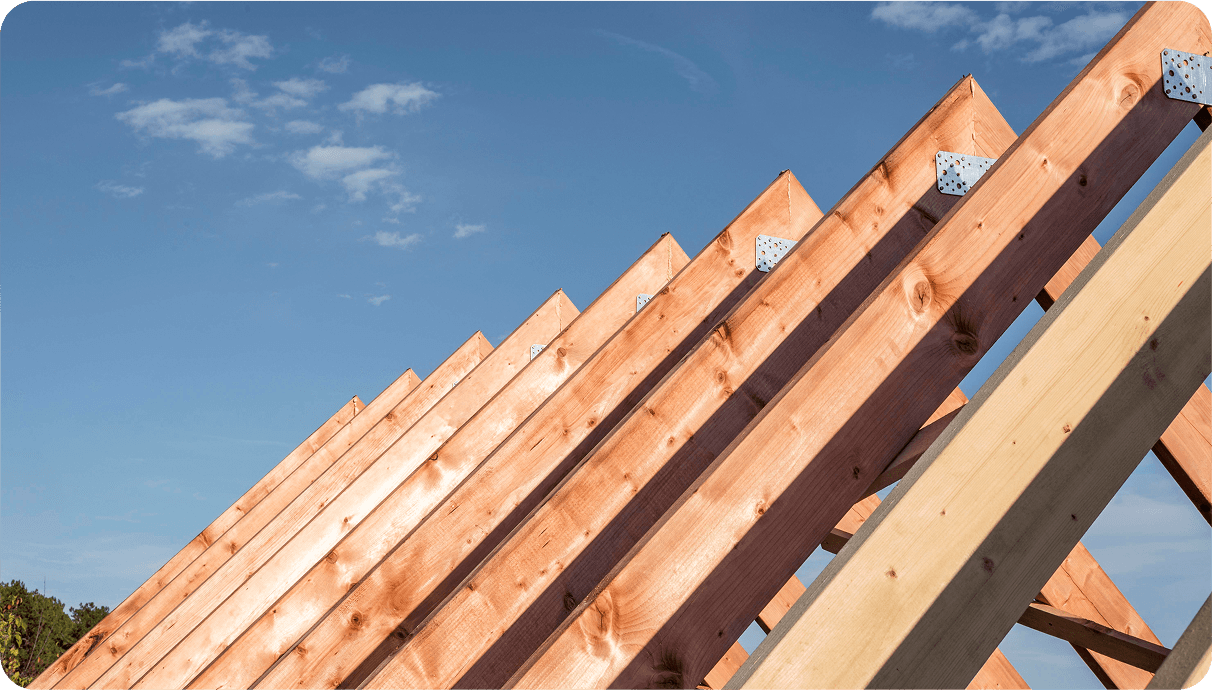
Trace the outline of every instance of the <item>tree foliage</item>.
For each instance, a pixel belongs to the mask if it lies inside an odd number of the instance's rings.
[[[109,607],[84,602],[66,612],[62,601],[27,589],[24,583],[17,579],[7,583],[0,583],[0,665],[13,682],[24,687],[109,613]]]

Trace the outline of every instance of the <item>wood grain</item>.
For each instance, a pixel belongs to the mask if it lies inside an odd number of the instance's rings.
[[[1170,651],[1163,646],[1138,638],[1045,604],[1032,602],[1016,622],[1022,625],[1069,642],[1075,646],[1088,649],[1151,673],[1156,672]]]
[[[343,553],[335,545],[354,528],[399,484],[530,361],[530,345],[549,342],[577,315],[577,311],[562,291],[557,291],[447,394],[386,449],[378,450],[364,471],[320,507],[308,494],[299,496],[306,506],[319,508],[314,518],[302,525],[277,551],[244,548],[98,680],[98,687],[128,687],[141,683],[155,688],[183,686],[264,610],[321,559],[341,560]],[[264,529],[249,546],[265,535]]]
[[[391,590],[398,582],[392,575],[391,551],[425,519],[441,520],[443,514],[429,515],[514,429],[532,413],[621,327],[636,313],[636,294],[656,294],[689,259],[670,235],[665,234],[654,244],[515,377],[382,502],[336,546],[344,557],[320,561],[192,682],[191,687],[212,688],[250,687],[273,665],[273,672],[259,683],[268,687],[314,687],[339,684],[362,659],[356,652],[359,647],[370,650],[391,634],[399,620],[390,610]],[[449,502],[443,512],[462,509],[469,511],[500,511],[500,504],[470,505]],[[414,570],[416,563],[409,562],[403,567]]]
[[[440,399],[456,383],[480,362],[491,347],[478,331],[417,387],[408,390],[409,377],[400,377],[377,397],[370,406],[341,429],[219,538],[209,543],[205,551],[117,629],[94,654],[63,678],[56,687],[66,688],[87,687],[230,560],[255,539],[275,550],[318,510],[318,506],[365,464],[358,452],[378,439],[397,437]],[[354,444],[362,444],[351,453]]]
[[[358,397],[354,396],[252,487],[159,569],[144,583],[107,615],[85,635],[67,650],[28,686],[39,690],[52,687],[139,609],[247,513],[310,456],[314,453],[366,406]],[[400,378],[413,387],[418,383],[415,373],[409,368]]]
[[[1185,125],[1195,107],[1160,95],[1160,40],[1208,46],[1206,25],[1195,9],[1176,4],[1148,6],[1081,74],[960,201],[828,344],[711,466],[629,556],[569,618],[514,680],[523,686],[600,685],[644,686],[700,676],[723,650],[713,634],[753,617],[972,366],[1078,247],[1093,228]],[[993,650],[989,647],[969,672],[968,681]]]
[[[754,283],[754,244],[757,234],[797,237],[808,230],[821,213],[791,174],[784,172],[733,221],[524,424],[446,501],[443,510],[421,525],[360,588],[359,597],[373,598],[396,622],[392,628],[378,629],[370,638],[377,646],[368,649],[342,639],[338,647],[324,643],[325,654],[337,654],[342,668],[348,668],[345,659],[362,661],[342,685],[354,686],[390,654],[457,584],[534,506],[702,336]],[[284,677],[276,672],[264,682],[282,685],[309,682],[305,676]],[[312,634],[302,645],[309,650],[322,635]]]
[[[974,153],[972,99],[985,97],[974,81],[962,79],[650,394],[511,537],[418,632],[371,682],[372,686],[500,686],[566,617],[569,606],[583,599],[681,492],[748,422],[919,240],[958,198],[937,193],[933,155],[940,148]],[[744,618],[735,618],[717,638],[722,644],[686,682],[704,677],[761,607]],[[458,629],[459,647],[445,650],[441,640]],[[765,596],[765,604],[793,571],[792,567]],[[1004,145],[1014,138],[1005,126]]]
[[[1202,136],[1073,285],[1003,363],[944,436],[910,472],[733,679],[747,686],[874,687],[954,686],[973,675],[984,656],[997,644],[1139,462],[1148,448],[1212,368],[1212,247],[1209,243],[1212,209],[1207,191],[1212,181],[1212,132]],[[1119,40],[1147,27],[1154,40],[1173,40],[1171,18],[1195,26],[1187,5],[1146,5]]]

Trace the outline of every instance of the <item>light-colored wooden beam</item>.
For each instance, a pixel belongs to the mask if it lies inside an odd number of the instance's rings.
[[[1096,652],[1149,672],[1156,672],[1171,650],[1162,646],[1118,631],[1090,620],[1041,603],[1032,602],[1016,622],[1022,625],[1069,642],[1074,645]]]
[[[250,687],[273,666],[272,675],[260,682],[267,687],[308,686],[340,684],[350,672],[339,653],[329,652],[323,641],[323,630],[335,629],[330,647],[344,654],[361,638],[368,651],[390,635],[400,620],[390,613],[398,580],[388,577],[375,597],[375,587],[362,581],[375,569],[373,579],[381,576],[382,562],[470,473],[636,313],[636,294],[656,294],[689,259],[670,234],[664,234],[558,336],[400,485],[336,546],[340,559],[325,559],[312,568],[271,607],[189,683],[193,687]],[[456,504],[452,507],[481,514],[502,509],[500,504]],[[176,682],[177,678],[155,677],[143,682]],[[405,568],[418,567],[410,560]]]
[[[1053,600],[1064,601],[1065,610],[1048,605],[1044,594],[1039,595],[1045,603],[1031,603],[1018,619],[1018,624],[1069,642],[1102,682],[1112,688],[1142,688],[1153,679],[1153,673],[1170,652],[1144,623],[1081,543],[1077,545],[1041,590],[1052,595]],[[848,529],[851,525],[838,524],[822,545],[827,552],[838,554],[858,529]],[[1103,611],[1114,617],[1127,618],[1118,628],[1103,625],[1107,620]],[[1071,573],[1079,567],[1086,570],[1081,585]],[[1097,620],[1076,615],[1074,611],[1090,612]],[[1128,673],[1124,667],[1135,669],[1136,674]],[[1092,599],[1103,605],[1101,611]]]
[[[520,686],[558,686],[566,683],[638,685],[678,672],[699,677],[723,651],[709,634],[753,617],[958,382],[1052,276],[1193,115],[1194,105],[1168,99],[1151,85],[1160,77],[1160,39],[1206,46],[1202,15],[1185,5],[1150,5],[1063,93],[942,220],[828,343],[676,504],[545,643],[514,681]],[[991,645],[969,671],[967,681],[993,650]],[[730,594],[751,587],[750,600]]]
[[[811,356],[959,198],[940,194],[936,188],[934,156],[939,148],[996,156],[1002,149],[977,151],[974,137],[975,101],[986,98],[974,81],[965,77],[809,232],[764,280],[692,351],[600,445],[424,625],[371,682],[371,686],[500,686],[566,618],[570,606],[584,599],[645,532]],[[694,683],[705,674],[794,571],[796,563],[773,586],[753,596],[762,600],[748,616],[709,627],[715,648],[704,651],[695,669],[659,682]],[[1003,148],[1015,138],[1003,120],[999,143]],[[462,643],[451,649],[442,640],[456,634]],[[592,673],[574,682],[594,682]],[[563,601],[547,593],[569,594]]]
[[[159,569],[144,583],[108,614],[84,636],[66,651],[28,686],[37,690],[50,688],[77,665],[90,652],[139,609],[257,504],[366,406],[358,397],[354,396],[252,487]],[[419,382],[412,370],[408,369],[402,377],[413,387]]]
[[[263,529],[98,679],[98,687],[130,687],[151,670],[173,668],[183,674],[187,671],[164,657],[170,653],[203,655],[221,646],[222,635],[207,639],[211,630],[224,629],[231,619],[249,615],[244,606],[268,597],[271,602],[323,557],[341,558],[332,548],[451,434],[530,361],[530,345],[549,342],[578,312],[561,291],[557,291],[497,348],[490,353],[406,431],[376,441],[389,441],[388,448],[379,443],[368,443],[371,431],[344,455],[359,457],[360,474],[349,471],[355,464],[342,465],[343,477],[330,470],[314,482],[274,522],[274,530]],[[192,673],[179,683],[163,683],[156,687],[183,685]]]
[[[1191,688],[1208,676],[1212,658],[1212,596],[1203,604],[1192,621],[1180,637],[1172,651],[1147,687],[1151,690],[1165,688]]]
[[[351,596],[371,603],[375,614],[366,617],[356,632],[330,617],[300,644],[350,671],[344,684],[356,685],[394,651],[458,584],[617,423],[756,282],[754,246],[758,234],[799,237],[822,215],[791,173],[784,172],[733,221],[496,451],[446,501],[443,508],[417,528]],[[260,682],[264,685],[316,684],[328,679],[309,666],[298,671],[296,653],[287,657],[292,675],[281,664]],[[555,595],[563,608],[562,592]]]
[[[1137,465],[1143,455],[1212,368],[1212,251],[1207,230],[1212,226],[1212,134],[1202,136],[984,386],[940,441],[923,457],[732,680],[745,686],[876,687],[955,686],[971,677],[986,654],[997,644]],[[1099,57],[1105,60],[1137,30],[1147,31],[1148,42],[1171,40],[1203,21],[1202,37],[1208,38],[1207,21],[1184,5],[1148,5]]]

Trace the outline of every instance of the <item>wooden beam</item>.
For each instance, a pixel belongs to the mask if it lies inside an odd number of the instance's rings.
[[[729,678],[738,670],[748,657],[747,652],[735,641],[722,658],[705,677],[703,685],[717,690],[724,687]]]
[[[313,506],[324,498],[298,503],[300,495],[316,496],[325,481],[349,476],[348,466],[357,462],[358,454],[347,452],[355,443],[368,444],[372,439],[396,436],[413,423],[491,351],[491,346],[478,331],[420,384],[410,389],[413,374],[402,375],[374,399],[370,405],[330,438],[222,535],[207,542],[205,550],[149,600],[111,633],[94,654],[63,678],[56,687],[88,687],[139,640],[255,537],[263,532],[262,538],[275,533],[286,539],[299,527],[287,523],[290,513],[284,512],[293,505],[301,520],[315,513]]]
[[[374,588],[358,584],[494,450],[619,329],[636,313],[636,294],[655,294],[690,260],[668,233],[655,243],[557,337],[399,486],[335,547],[342,557],[321,560],[278,600],[260,604],[268,611],[245,630],[232,628],[229,637],[239,635],[206,669],[189,683],[195,687],[250,687],[273,665],[275,673],[319,663],[315,677],[298,678],[298,671],[261,682],[270,686],[339,684],[349,671],[316,641],[322,638],[314,633],[298,647],[294,644],[312,629],[337,628],[334,645],[345,650],[356,636],[371,642],[369,649],[389,635],[399,621],[383,612],[393,598],[387,593],[377,601],[368,595]],[[141,681],[154,686],[175,685],[181,678],[158,673]],[[454,504],[474,513],[499,510],[500,504]],[[377,640],[365,635],[372,618],[385,630]],[[189,655],[192,664],[207,664],[196,651]],[[388,592],[400,583],[394,579],[386,583]]]
[[[1161,646],[1160,641],[1083,545],[1079,542],[1042,588],[1037,598],[1044,603],[1147,642]],[[1153,676],[1151,672],[1123,662],[1109,656],[1074,645],[1074,650],[1107,688],[1140,688],[1148,684]]]
[[[1153,447],[1155,454],[1206,520],[1212,525],[1212,395],[1207,386],[1202,384]],[[1099,245],[1092,237],[1088,237],[1079,249],[1036,297],[1037,302],[1046,310],[1051,305],[1099,250]]]
[[[277,590],[275,598],[325,555],[338,558],[331,548],[398,484],[530,360],[530,345],[550,341],[577,312],[562,292],[556,292],[496,349],[491,352],[406,431],[382,435],[374,429],[352,446],[337,464],[308,487],[276,520],[252,539],[98,679],[99,687],[131,686],[190,634],[211,629],[225,620],[215,609]],[[179,648],[182,653],[195,647],[196,636]],[[212,649],[207,643],[196,648],[199,654]]]
[[[1099,566],[1080,541],[1042,589],[1039,597],[1047,610],[1054,610],[1095,631],[1091,633],[1064,633],[1067,628],[1045,629],[1052,621],[1038,611],[1029,610],[1019,619],[1019,623],[1069,641],[1095,674],[1108,688],[1126,688],[1143,687],[1153,678],[1153,672],[1168,652]],[[832,530],[821,547],[837,555],[858,529],[848,529],[850,525],[840,524]],[[1092,646],[1084,644],[1082,635],[1102,634],[1115,636],[1122,641],[1109,643],[1112,651],[1107,652],[1097,643]],[[973,683],[987,686],[991,683],[983,666]],[[1140,651],[1115,652],[1125,644]],[[1057,602],[1058,606],[1046,606],[1051,602]]]
[[[1207,677],[1212,663],[1212,596],[1203,604],[1190,624],[1180,637],[1172,651],[1147,688],[1191,688]]]
[[[1156,672],[1171,650],[1162,646],[1124,633],[1042,603],[1032,602],[1016,622],[1022,625],[1069,642],[1075,646],[1091,650],[1152,673]]]
[[[1212,135],[1209,131],[1189,151],[997,371],[938,443],[924,456],[803,597],[731,682],[748,686],[881,687],[955,686],[973,675],[981,659],[997,644],[1137,465],[1141,457],[1212,368],[1212,255],[1207,232],[1212,223]],[[1183,5],[1147,5],[1100,57],[1119,57],[1115,65],[1132,65],[1131,54],[1121,57],[1118,48],[1142,30],[1150,42],[1169,41],[1204,22],[1201,36],[1209,35],[1203,16]]]
[[[145,582],[31,682],[28,687],[40,690],[50,688],[78,664],[91,651],[173,579],[210,545],[246,514],[310,456],[314,453],[366,406],[358,397],[354,396],[208,526],[159,569]],[[415,387],[418,381],[412,370],[408,369],[401,378]]]
[[[974,134],[978,100],[988,100],[973,80],[963,78],[846,196],[647,397],[524,524],[486,561],[369,683],[372,687],[469,685],[499,687],[566,618],[570,606],[592,594],[597,583],[795,373],[959,198],[937,192],[934,157],[939,148],[996,157],[1002,149],[977,149]],[[798,565],[798,561],[764,592],[752,613],[709,628],[717,647],[704,653],[698,666],[670,682],[692,682],[704,676]],[[1013,141],[1013,133],[1003,121],[992,140],[1003,147]],[[456,634],[462,644],[452,648],[444,641]],[[569,682],[594,683],[596,673]]]
[[[1159,90],[1161,39],[1197,46],[1209,44],[1202,15],[1185,5],[1149,5],[1082,73],[926,237],[845,325],[725,452],[594,591],[513,679],[520,685],[560,686],[566,683],[640,685],[681,674],[699,677],[722,651],[717,640],[701,631],[725,631],[755,615],[979,358],[1045,284],[1193,115],[1194,105],[1168,99]],[[968,681],[992,651],[991,645],[969,671]],[[749,587],[747,598],[731,594]]]
[[[90,685],[130,648],[251,540],[263,531],[262,539],[274,533],[284,540],[298,530],[298,522],[290,523],[287,508],[293,506],[298,514],[297,520],[307,519],[320,508],[313,508],[324,496],[298,503],[300,495],[317,496],[327,480],[349,477],[348,465],[359,461],[357,452],[346,452],[355,444],[402,433],[487,355],[493,348],[477,331],[422,382],[410,389],[414,374],[406,372],[380,393],[364,411],[339,430],[229,529],[206,543],[206,548],[179,574],[118,627],[110,629],[112,639],[106,637],[101,646],[103,652],[69,673],[64,689]]]
[[[1029,690],[1030,687],[1000,650],[996,649],[973,679],[967,686],[967,690]]]
[[[331,615],[301,642],[302,648],[327,661],[300,663],[299,654],[290,654],[260,682],[264,686],[324,683],[338,666],[348,673],[341,685],[358,685],[386,656],[390,655],[458,584],[617,423],[757,281],[754,246],[758,234],[800,238],[822,214],[789,171],[783,173],[582,367],[447,499],[443,508],[420,525],[345,601],[364,602],[362,624],[356,631],[338,621],[354,612],[342,605],[340,616]]]

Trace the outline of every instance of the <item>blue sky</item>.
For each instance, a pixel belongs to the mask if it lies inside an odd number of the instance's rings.
[[[90,4],[20,4],[5,17],[0,70],[5,135],[0,159],[3,309],[0,496],[0,579],[21,578],[72,605],[85,600],[114,606],[354,394],[368,401],[409,366],[424,376],[476,329],[496,344],[558,287],[582,309],[660,235],[668,231],[693,256],[783,169],[791,169],[823,210],[833,205],[962,74],[972,73],[1014,128],[1021,133],[1138,7],[1140,3],[824,4]],[[1165,643],[1172,645],[1212,586],[1212,557],[1206,524],[1150,455],[1084,540]],[[1098,682],[1065,644],[1018,627],[1002,647],[1033,687],[1093,687]],[[1195,138],[1191,125],[1095,234],[1104,242]],[[969,396],[1042,312],[1034,304],[962,386]],[[806,578],[823,565],[818,554],[800,571]]]

